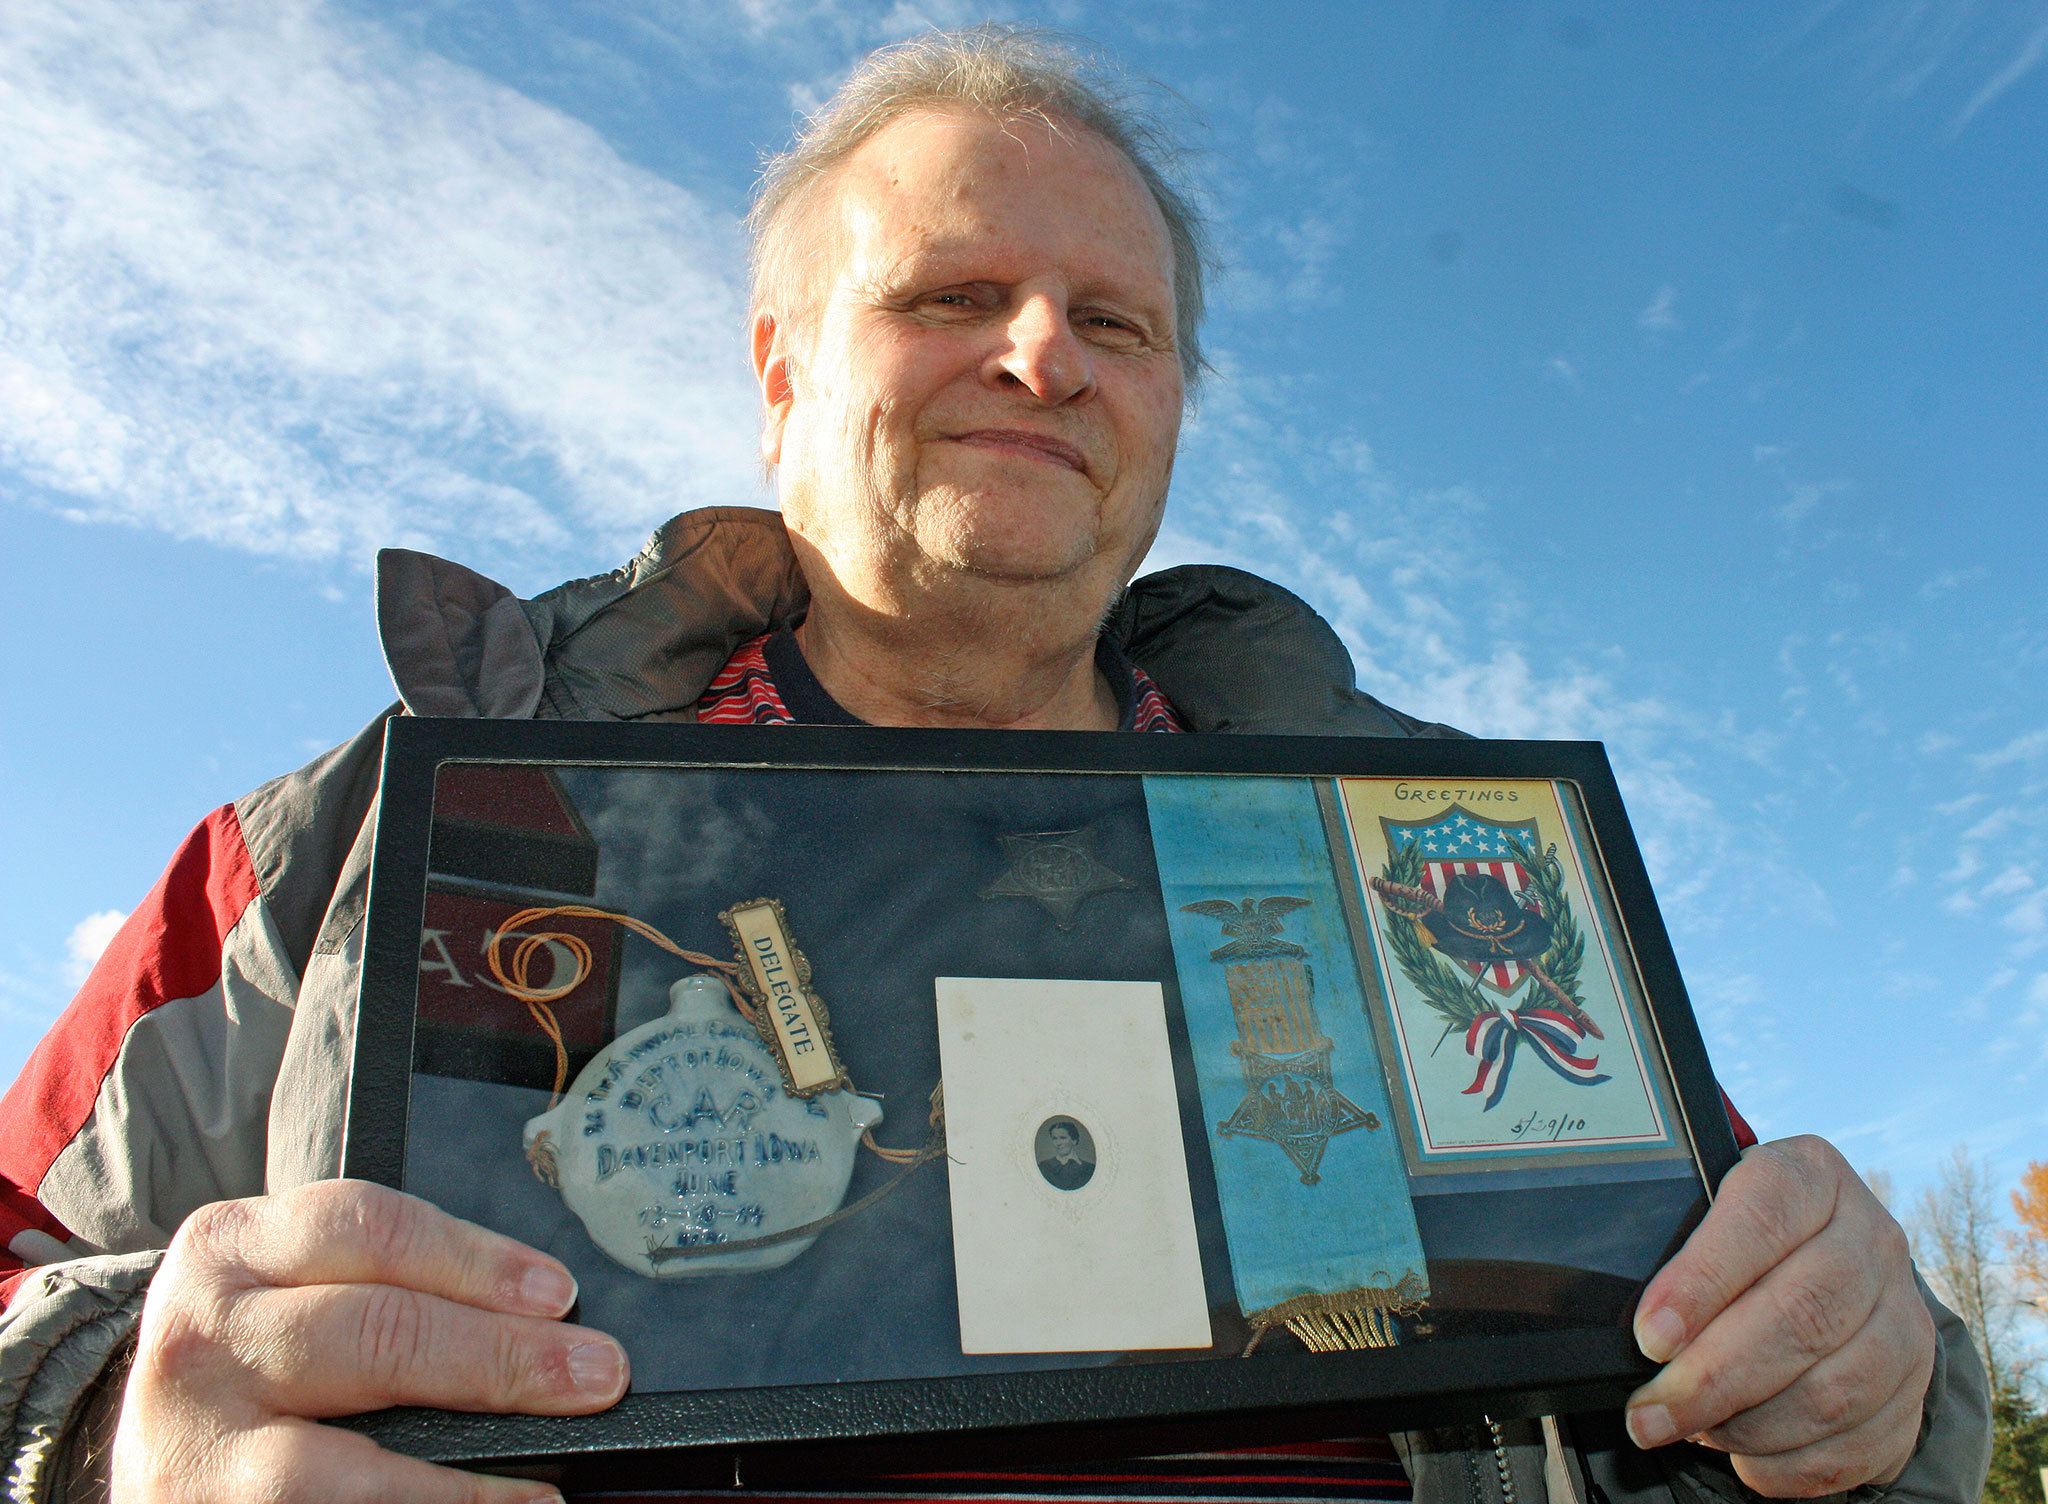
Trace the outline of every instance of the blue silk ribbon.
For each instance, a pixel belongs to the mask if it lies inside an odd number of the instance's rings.
[[[1153,840],[1238,1298],[1255,1327],[1282,1319],[1314,1346],[1325,1345],[1293,1319],[1300,1312],[1363,1313],[1374,1335],[1329,1339],[1328,1346],[1379,1346],[1392,1339],[1391,1313],[1415,1308],[1427,1296],[1427,1273],[1391,1105],[1342,908],[1314,782],[1305,778],[1154,775],[1143,779]],[[1314,1024],[1328,1047],[1289,1053],[1261,1052],[1248,1043],[1230,989],[1234,957],[1280,955],[1278,975],[1297,989],[1305,977]],[[1284,1083],[1271,1089],[1273,1122],[1283,1103],[1299,1125],[1303,1101],[1339,1104],[1335,1111],[1309,1113],[1311,1121],[1342,1124],[1321,1144],[1294,1137],[1294,1148],[1242,1126],[1261,1117],[1253,1076]],[[1270,897],[1307,901],[1259,908]],[[1224,914],[1225,903],[1244,911],[1241,919]]]

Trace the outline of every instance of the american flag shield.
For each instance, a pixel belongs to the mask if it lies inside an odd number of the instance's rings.
[[[1517,902],[1541,912],[1528,872],[1514,857],[1510,839],[1528,852],[1537,850],[1537,821],[1498,821],[1474,813],[1457,803],[1442,815],[1419,822],[1384,821],[1390,848],[1396,854],[1416,847],[1422,859],[1421,887],[1441,902],[1454,875],[1491,875],[1503,881]],[[1506,998],[1519,990],[1530,974],[1528,967],[1518,960],[1502,960],[1489,963],[1458,960],[1457,964],[1488,988]]]

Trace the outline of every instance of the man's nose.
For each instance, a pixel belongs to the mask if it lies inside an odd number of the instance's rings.
[[[1039,402],[1052,407],[1070,402],[1094,390],[1093,351],[1073,332],[1063,299],[1042,295],[1024,299],[1014,311],[1007,325],[1008,342],[992,361],[990,375],[1000,386],[1028,391]]]

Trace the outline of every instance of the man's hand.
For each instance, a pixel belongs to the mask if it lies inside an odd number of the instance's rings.
[[[1803,1137],[1757,1146],[1726,1176],[1713,1206],[1677,1256],[1647,1285],[1635,1316],[1636,1339],[1645,1354],[1667,1366],[1629,1400],[1628,1427],[1637,1444],[1651,1448],[1682,1437],[1731,1453],[1735,1472],[1756,1492],[1779,1497],[1808,1497],[1895,1478],[1910,1458],[1918,1436],[1937,1341],[1932,1320],[1916,1288],[1904,1233],[1835,1149],[1819,1138]]]
[[[557,1261],[392,1190],[361,1182],[338,1181],[202,1208],[182,1225],[150,1289],[112,1453],[112,1504],[184,1501],[407,1499],[425,1504],[497,1504],[560,1499],[553,1489],[532,1482],[479,1477],[387,1453],[364,1437],[313,1422],[400,1403],[540,1415],[602,1410],[620,1397],[628,1377],[623,1350],[608,1336],[559,1321],[575,1299],[574,1280]]]

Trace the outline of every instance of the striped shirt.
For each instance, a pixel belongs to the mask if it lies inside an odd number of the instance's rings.
[[[839,1478],[815,1487],[778,1485],[688,1493],[602,1492],[575,1495],[578,1504],[677,1504],[677,1500],[716,1501],[720,1504],[825,1504],[841,1500],[870,1504],[915,1500],[917,1504],[1039,1504],[1209,1504],[1292,1504],[1296,1501],[1372,1501],[1376,1504],[1408,1504],[1413,1491],[1395,1453],[1384,1437],[1297,1444],[1127,1461],[1051,1461],[1028,1467],[900,1473],[859,1480]]]
[[[791,630],[785,629],[760,635],[742,645],[715,676],[696,705],[699,723],[753,725],[862,724],[831,697],[811,671]],[[1108,639],[1098,639],[1097,664],[1117,699],[1120,731],[1178,732],[1186,729],[1176,712],[1145,671],[1130,663]]]

